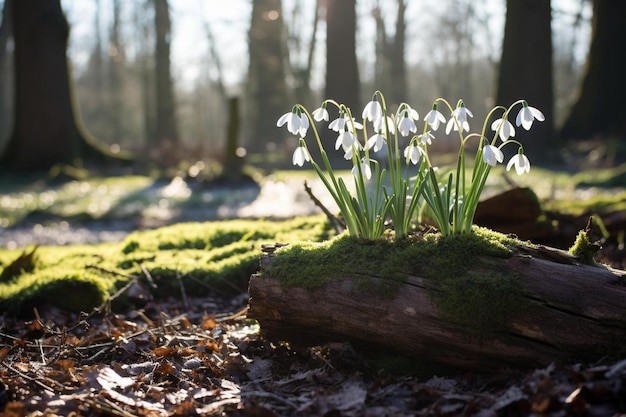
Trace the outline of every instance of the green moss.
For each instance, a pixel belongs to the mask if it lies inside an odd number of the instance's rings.
[[[400,282],[409,274],[427,278],[428,292],[444,317],[461,324],[469,324],[480,332],[501,329],[510,317],[522,308],[519,295],[523,290],[517,278],[511,274],[501,273],[490,267],[489,257],[504,258],[510,257],[516,248],[525,243],[483,228],[475,228],[473,233],[444,237],[434,234],[429,234],[419,239],[394,242],[383,240],[367,241],[342,235],[323,243],[302,243],[290,245],[278,250],[271,265],[263,274],[280,280],[283,285],[301,287],[312,290],[345,278],[356,278],[356,289],[376,292],[382,297],[394,296]]]
[[[188,294],[200,295],[218,292],[236,293],[245,291],[250,275],[258,271],[262,245],[277,242],[288,242],[298,240],[321,240],[329,237],[329,227],[324,216],[313,216],[278,222],[246,220],[180,224],[153,230],[131,233],[123,242],[95,245],[38,247],[37,252],[37,261],[30,270],[25,270],[16,275],[8,269],[23,253],[23,249],[9,250],[0,250],[0,276],[6,269],[12,278],[0,283],[0,311],[14,313],[28,311],[33,306],[48,304],[72,310],[88,310],[99,305],[117,290],[136,277],[142,279],[147,269],[157,285],[154,294],[157,298],[181,294],[179,279]]]
[[[580,230],[573,245],[569,250],[569,253],[578,259],[583,263],[589,265],[598,265],[594,258],[596,254],[600,248],[597,244],[593,243],[589,240],[587,232],[584,230]]]

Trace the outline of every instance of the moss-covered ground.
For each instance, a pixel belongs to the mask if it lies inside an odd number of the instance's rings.
[[[382,297],[394,296],[408,274],[427,278],[428,293],[443,314],[451,320],[464,324],[470,324],[480,332],[502,328],[510,316],[520,312],[523,288],[515,275],[490,267],[495,258],[508,258],[521,246],[530,244],[484,228],[475,227],[473,233],[443,237],[433,232],[420,237],[396,242],[384,239],[370,241],[354,238],[344,234],[322,243],[309,242],[292,244],[278,250],[270,266],[264,271],[264,275],[278,279],[283,285],[301,287],[314,290],[333,281],[349,278],[354,279],[357,291],[370,291]]]
[[[329,236],[324,216],[313,216],[278,222],[254,220],[221,221],[201,223],[184,223],[156,229],[131,233],[123,242],[80,246],[56,246],[10,250],[0,250],[0,311],[11,313],[27,313],[34,307],[48,304],[76,311],[87,311],[102,304],[113,294],[135,279],[155,296],[181,295],[182,287],[189,296],[219,292],[234,293],[245,291],[248,278],[257,270],[262,245],[275,242],[320,241]],[[120,297],[117,302],[127,301],[126,297]]]

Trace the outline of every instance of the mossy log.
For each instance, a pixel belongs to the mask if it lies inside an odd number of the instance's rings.
[[[530,368],[557,362],[598,359],[606,355],[615,356],[626,354],[626,272],[595,265],[585,265],[567,252],[547,247],[530,245],[517,249],[505,257],[480,254],[470,262],[462,260],[466,269],[474,271],[474,276],[494,274],[498,277],[513,277],[520,290],[504,296],[497,287],[483,286],[485,292],[469,310],[451,309],[444,303],[472,304],[470,297],[476,297],[473,281],[465,281],[452,290],[450,286],[439,286],[437,274],[413,272],[424,268],[411,269],[401,279],[388,277],[374,270],[369,273],[345,274],[313,288],[288,284],[272,270],[283,255],[281,251],[262,255],[260,272],[252,276],[249,285],[249,316],[259,322],[262,334],[273,340],[286,341],[296,345],[313,345],[331,341],[351,341],[357,345],[381,351],[401,352],[417,359],[469,370],[490,371],[501,367]],[[393,291],[381,293],[371,289],[384,288],[387,281],[393,281]],[[296,261],[292,263],[294,270],[301,268]],[[383,252],[379,261],[388,254]]]

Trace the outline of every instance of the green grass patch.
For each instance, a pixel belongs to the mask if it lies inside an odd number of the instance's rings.
[[[147,284],[143,269],[147,270],[157,286],[152,292],[157,298],[180,295],[180,280],[188,294],[199,295],[213,293],[234,293],[245,291],[250,275],[258,271],[262,244],[278,242],[307,241],[320,241],[328,237],[329,230],[324,216],[313,216],[284,221],[242,220],[199,223],[184,223],[153,230],[133,232],[123,242],[94,245],[38,247],[22,269],[20,260],[33,249],[0,250],[0,276],[9,269],[0,282],[0,310],[13,314],[27,313],[37,306],[52,305],[75,311],[87,311],[99,305],[135,277]]]

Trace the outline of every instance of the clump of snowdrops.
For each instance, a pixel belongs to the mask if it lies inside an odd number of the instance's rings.
[[[544,121],[542,111],[530,106],[525,100],[518,100],[508,107],[496,106],[486,116],[480,133],[470,133],[469,120],[473,115],[460,99],[454,107],[444,98],[437,98],[423,120],[423,127],[418,134],[419,113],[407,103],[399,104],[395,113],[389,114],[383,93],[376,91],[361,113],[362,123],[356,120],[350,108],[331,99],[325,100],[322,105],[311,113],[302,105],[296,103],[291,111],[281,116],[277,123],[278,128],[286,124],[289,132],[299,137],[299,143],[293,154],[293,165],[303,166],[306,161],[310,163],[340,209],[350,235],[373,239],[383,236],[386,223],[391,220],[396,239],[407,237],[418,212],[423,208],[435,222],[442,235],[470,233],[479,198],[491,169],[504,160],[502,148],[506,146],[517,146],[518,151],[507,163],[507,171],[514,167],[517,175],[530,172],[530,163],[520,142],[514,139],[517,130],[509,120],[512,111],[519,106],[514,125],[529,130],[535,120]],[[353,192],[349,190],[343,178],[335,174],[321,140],[315,122],[329,121],[328,105],[338,108],[339,117],[329,122],[327,127],[338,133],[334,149],[343,153],[345,159],[352,161]],[[445,133],[457,132],[460,144],[455,170],[444,174],[431,164],[429,149],[440,126],[445,126]],[[466,148],[469,141],[478,141],[471,177],[466,174]],[[311,155],[306,138],[310,129],[321,154],[321,166]],[[439,109],[441,106],[448,115],[447,119]],[[387,158],[382,167],[381,158]],[[489,120],[497,117],[489,126]]]

